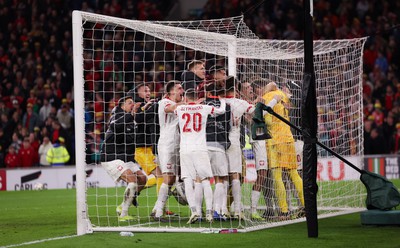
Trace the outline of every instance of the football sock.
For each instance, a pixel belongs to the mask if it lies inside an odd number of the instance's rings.
[[[129,207],[131,204],[134,196],[137,189],[137,185],[138,184],[130,182],[132,183],[128,183],[124,193],[124,199],[122,205],[122,211],[120,216],[122,217],[128,215],[128,211]]]
[[[156,213],[155,215],[156,217],[160,217],[163,213],[163,209],[165,205],[166,201],[168,197],[168,193],[169,189],[168,185],[164,183],[162,183],[160,188],[157,200],[155,206]]]
[[[303,207],[304,205],[305,207],[304,202],[303,186],[303,182],[302,179],[298,173],[296,169],[290,169],[289,172],[290,178],[294,185],[298,194],[298,196]]]
[[[238,179],[234,179],[233,181],[232,179],[232,192],[234,200],[234,209],[235,213],[239,213],[242,211],[240,210],[241,204],[241,190],[240,181]]]
[[[205,180],[203,180],[202,183],[204,193],[204,197],[206,205],[206,210],[212,210],[213,204],[213,194],[212,189],[210,183],[211,182],[207,179]]]
[[[203,186],[201,182],[195,182],[194,189],[194,193],[196,205],[196,209],[197,213],[201,216],[202,215],[202,211],[203,195]]]
[[[272,212],[274,208],[274,198],[275,200],[273,189],[272,170],[270,169],[268,170],[267,171],[267,176],[265,182],[265,186],[266,187],[262,188],[262,191],[266,205],[268,211]]]
[[[229,207],[233,200],[233,196],[232,198],[231,189],[230,191],[228,190],[229,186],[229,184],[228,180],[224,180],[223,183],[222,199],[222,203],[221,208],[223,213],[228,214],[229,214],[228,205],[228,201],[229,203]]]
[[[259,199],[261,192],[259,191],[252,190],[251,195],[251,213],[255,213],[257,211],[257,207]]]
[[[224,187],[223,183],[216,183],[214,193],[214,210],[218,212],[220,215],[222,207],[223,193]]]
[[[193,211],[191,212],[196,211],[196,203],[194,195],[193,180],[190,178],[186,178],[184,179],[185,189],[186,196],[190,209]]]
[[[282,177],[282,168],[276,168],[272,169],[272,172],[274,180],[275,195],[276,195],[278,202],[278,204],[282,213],[287,213],[288,211],[288,207],[286,199],[286,192]]]

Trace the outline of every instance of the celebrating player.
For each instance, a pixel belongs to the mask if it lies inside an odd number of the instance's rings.
[[[187,200],[192,213],[188,223],[189,224],[196,222],[199,218],[199,214],[196,208],[196,204],[194,196],[194,180],[198,177],[200,178],[203,186],[206,205],[206,219],[209,223],[213,221],[212,210],[212,191],[209,179],[213,176],[207,149],[206,136],[206,125],[208,116],[222,114],[225,112],[225,102],[222,100],[220,108],[215,108],[211,106],[199,104],[203,99],[197,99],[196,93],[193,89],[186,92],[187,104],[178,106],[175,111],[178,118],[180,133],[180,147],[181,169],[181,176],[184,181]]]
[[[105,140],[101,150],[101,165],[116,183],[121,180],[125,181],[127,184],[124,194],[124,198],[122,204],[117,207],[117,212],[119,215],[119,221],[125,221],[131,220],[134,218],[128,214],[128,210],[131,204],[137,205],[136,198],[137,194],[142,190],[147,181],[147,177],[141,169],[139,165],[134,162],[134,155],[132,152],[134,149],[134,143],[135,129],[134,116],[140,104],[134,104],[132,97],[128,96],[120,99],[117,106],[112,110],[112,114],[110,118],[108,129],[105,135]]]
[[[152,174],[156,177],[157,191],[158,193],[162,182],[162,176],[160,171],[155,161],[155,157],[153,150],[155,144],[154,137],[151,136],[156,135],[156,99],[150,99],[151,95],[150,88],[143,83],[141,83],[128,93],[136,102],[140,102],[140,107],[137,112],[135,117],[136,125],[137,130],[135,140],[135,160],[143,169],[148,176]],[[147,186],[153,186],[148,184],[147,184]]]
[[[258,202],[261,194],[261,191],[267,180],[268,167],[267,158],[267,154],[265,140],[253,140],[249,134],[249,142],[251,145],[255,159],[255,164],[256,168],[257,178],[252,188],[251,197],[251,218],[254,220],[264,220],[257,211],[258,206]],[[244,100],[251,102],[256,102],[262,100],[254,96],[260,96],[264,93],[259,93],[259,86],[262,82],[255,80],[253,84],[246,82],[239,84],[238,83],[239,93]],[[265,197],[265,200],[267,207],[272,209],[271,196],[273,192],[272,192],[271,188],[265,187],[264,192],[267,197]],[[246,124],[248,129],[250,130],[251,122],[252,122],[250,118],[246,118]]]
[[[179,162],[179,146],[178,119],[174,112],[174,111],[178,105],[182,104],[182,96],[184,92],[180,82],[178,81],[169,81],[166,85],[165,90],[167,94],[166,97],[159,101],[159,110],[158,114],[160,127],[160,137],[158,143],[158,156],[160,168],[163,176],[163,182],[160,188],[157,201],[154,208],[155,212],[154,219],[157,221],[165,222],[166,220],[162,218],[163,210],[168,197],[168,193],[176,178],[176,167]]]
[[[290,219],[288,205],[286,197],[286,190],[283,182],[282,175],[283,169],[286,169],[295,187],[302,206],[304,206],[303,185],[302,180],[297,171],[297,161],[293,135],[292,134],[289,126],[270,114],[264,114],[265,122],[269,127],[271,133],[272,139],[267,140],[268,150],[268,154],[274,180],[275,191],[280,209],[280,219]],[[266,92],[263,97],[267,105],[272,108],[278,114],[289,120],[288,109],[290,103],[288,95],[279,89],[278,88],[275,82],[271,82],[266,85]]]
[[[240,179],[242,171],[242,160],[237,158],[239,158],[242,156],[242,152],[240,144],[240,127],[242,116],[245,114],[249,114],[253,113],[255,109],[254,105],[251,104],[244,100],[239,99],[235,97],[235,81],[233,77],[229,77],[225,82],[226,92],[225,98],[228,105],[230,106],[232,114],[231,125],[231,129],[229,133],[229,138],[231,145],[226,151],[229,164],[229,175],[230,183],[232,186],[232,191],[234,203],[234,216],[239,219],[243,219],[242,211],[241,206],[241,184]]]
[[[264,220],[257,211],[258,203],[263,185],[264,187],[264,198],[266,203],[267,209],[265,217],[273,210],[273,201],[274,193],[272,189],[272,180],[270,174],[272,173],[268,173],[268,166],[266,140],[253,140],[250,134],[250,140],[255,158],[255,162],[257,173],[257,177],[256,181],[253,185],[251,196],[251,218],[254,220]],[[264,93],[264,85],[268,82],[263,79],[257,79],[252,82],[252,87],[254,91],[254,95],[256,96],[255,102],[260,101],[264,101],[261,97]]]
[[[205,80],[206,75],[205,66],[205,62],[201,60],[193,60],[188,64],[187,69],[189,70],[186,70],[182,73],[181,78],[183,87],[186,92],[188,89],[192,89],[196,90],[199,85]]]
[[[228,214],[226,210],[227,208],[226,204],[228,179],[228,161],[226,155],[226,149],[228,149],[230,145],[229,137],[231,114],[230,106],[227,104],[225,114],[217,116],[209,116],[207,120],[206,135],[207,133],[207,146],[211,165],[216,185],[215,184],[214,197],[214,219],[221,219],[225,220]],[[206,96],[205,104],[217,107],[221,106],[223,100],[219,97],[225,95],[225,88],[220,86],[219,82],[214,80],[210,80],[206,87]]]
[[[220,65],[213,65],[209,70],[209,75],[212,79],[219,80],[225,80],[227,76],[226,73],[225,67],[224,67]]]

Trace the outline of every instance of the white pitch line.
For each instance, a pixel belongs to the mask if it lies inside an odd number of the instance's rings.
[[[16,247],[21,246],[34,244],[41,243],[49,241],[65,239],[70,238],[76,237],[79,235],[72,235],[70,236],[65,236],[52,238],[39,240],[34,241],[26,242],[20,244],[16,244],[5,246],[0,247],[1,248],[5,248]]]

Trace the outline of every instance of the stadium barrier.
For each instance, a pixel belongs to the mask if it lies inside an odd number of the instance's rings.
[[[35,185],[39,183],[43,185],[43,189],[71,189],[75,188],[76,178],[76,171],[74,166],[59,166],[55,167],[39,167],[12,169],[0,169],[0,190],[7,191],[33,190]],[[348,166],[336,158],[324,158],[318,160],[318,169],[317,177],[318,181],[329,181],[356,180],[359,178],[359,174]],[[376,155],[374,156],[364,156],[364,169],[372,172],[377,173],[390,179],[396,179],[400,178],[399,174],[400,168],[400,155]],[[87,177],[86,182],[87,187],[114,187],[115,184],[101,167],[88,166],[86,172]],[[254,159],[246,159],[246,182],[254,182],[256,175]],[[359,168],[360,168],[358,157],[345,157]],[[247,157],[252,158],[252,156]]]

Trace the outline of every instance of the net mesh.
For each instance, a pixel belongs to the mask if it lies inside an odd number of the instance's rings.
[[[83,63],[84,79],[86,154],[87,171],[94,171],[92,178],[97,176],[101,180],[96,171],[100,170],[100,150],[111,112],[121,97],[143,81],[150,87],[151,98],[160,99],[164,96],[164,83],[173,80],[181,80],[181,75],[187,68],[188,63],[195,59],[204,61],[207,69],[214,65],[219,65],[227,69],[229,75],[234,75],[243,87],[247,83],[251,83],[255,94],[250,98],[242,92],[238,97],[250,101],[264,96],[267,84],[272,81],[276,83],[279,90],[285,93],[288,98],[288,117],[293,124],[300,126],[300,107],[302,99],[301,93],[304,66],[302,41],[261,40],[246,26],[241,17],[213,20],[170,22],[148,22],[122,19],[82,12],[83,48]],[[88,184],[86,195],[88,217],[94,229],[127,227],[132,229],[149,228],[154,231],[198,231],[211,228],[235,228],[249,230],[268,227],[305,220],[296,216],[301,206],[301,193],[297,191],[289,170],[282,170],[285,198],[275,182],[277,178],[270,169],[257,204],[257,212],[263,219],[252,218],[251,206],[253,186],[257,175],[253,147],[248,141],[243,151],[247,166],[242,187],[242,201],[244,220],[229,219],[225,221],[216,220],[211,224],[205,221],[186,225],[190,212],[189,207],[178,204],[174,197],[169,197],[166,208],[170,213],[168,223],[155,222],[150,216],[157,197],[156,188],[150,185],[139,196],[139,206],[130,208],[130,213],[136,219],[126,222],[119,222],[116,210],[123,197],[126,184],[121,182],[112,187],[102,187]],[[361,73],[362,75],[362,49],[366,39],[314,41],[314,65],[316,75],[319,141],[362,168],[361,157],[363,153]],[[323,150],[319,148],[318,179],[319,188],[318,199],[319,214],[341,213],[358,209],[363,206],[363,188],[357,174]],[[281,218],[282,199],[285,199],[288,210],[295,214],[289,218]],[[301,146],[297,146],[296,158],[301,162]],[[301,140],[300,134],[292,130],[294,140]],[[301,176],[301,165],[296,170]]]

